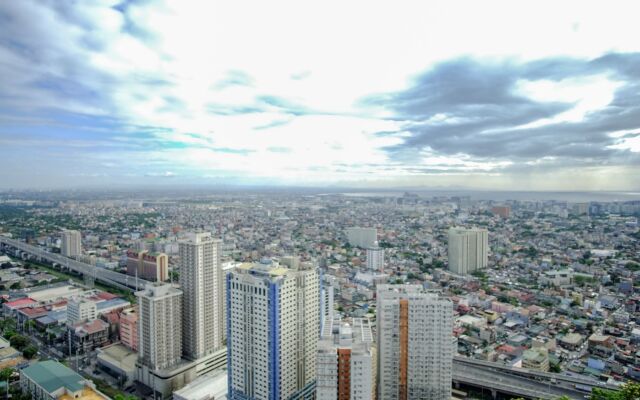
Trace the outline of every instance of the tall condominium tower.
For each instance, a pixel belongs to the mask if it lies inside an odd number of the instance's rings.
[[[228,358],[229,399],[313,399],[315,388],[317,347],[319,332],[319,276],[317,268],[307,263],[302,263],[296,268],[287,268],[275,263],[266,261],[255,264],[242,264],[227,275],[228,328]]]
[[[168,256],[163,253],[151,253],[145,250],[140,252],[129,250],[127,253],[127,274],[131,276],[137,276],[142,279],[148,280],[153,282],[158,281],[162,282],[169,279],[168,270]]]
[[[451,399],[453,348],[452,332],[453,326],[453,308],[451,300],[424,289],[419,285],[377,285],[377,315],[379,400],[443,399]]]
[[[141,363],[151,370],[157,370],[170,368],[180,363],[182,352],[182,332],[179,328],[182,315],[182,291],[169,284],[155,283],[147,286],[145,290],[136,292],[139,304],[138,336],[138,356]]]
[[[377,246],[377,241],[375,246],[366,249],[366,259],[367,269],[377,271],[382,271],[384,268],[384,249]]]
[[[61,235],[61,255],[68,257],[75,257],[81,255],[82,251],[81,242],[81,232],[74,230],[64,230]]]
[[[448,238],[448,260],[449,270],[456,274],[465,275],[486,267],[488,263],[488,234],[486,229],[480,229],[476,228],[470,229],[455,227],[449,229]]]
[[[321,339],[318,346],[316,395],[318,400],[371,400],[375,398],[376,384],[376,350],[374,346],[371,327],[368,319],[353,319],[351,324],[338,321],[327,321],[323,329]]]
[[[350,227],[345,230],[348,242],[353,246],[364,248],[373,247],[377,239],[377,228],[357,227]]]
[[[183,296],[183,353],[185,358],[195,360],[222,348],[224,344],[224,338],[223,275],[220,260],[220,241],[212,238],[211,233],[199,233],[191,235],[187,240],[179,242],[180,269],[179,274],[179,280]]]

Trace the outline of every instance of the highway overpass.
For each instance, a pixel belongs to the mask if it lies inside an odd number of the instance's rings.
[[[495,397],[499,394],[534,399],[556,399],[563,395],[573,399],[583,399],[590,393],[590,389],[596,387],[616,390],[615,386],[605,385],[597,380],[581,377],[574,377],[551,373],[547,373],[519,368],[510,367],[497,363],[471,359],[465,357],[455,356],[453,366],[453,380],[454,386],[464,385],[487,391]]]
[[[13,239],[0,235],[0,249],[13,254],[26,260],[31,259],[38,261],[45,261],[54,265],[58,265],[62,269],[73,271],[84,276],[88,275],[97,281],[122,289],[132,291],[141,290],[150,282],[110,270],[94,266],[74,260],[56,253],[51,253],[41,248]]]

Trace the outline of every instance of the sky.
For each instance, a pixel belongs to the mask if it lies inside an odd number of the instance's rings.
[[[485,190],[640,190],[640,1],[315,1],[108,1],[21,0],[0,3],[0,188],[66,188],[129,185],[237,185],[375,188],[461,188]]]

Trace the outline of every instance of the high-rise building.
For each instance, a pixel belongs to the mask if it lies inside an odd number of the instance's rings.
[[[61,255],[68,257],[76,257],[82,254],[81,240],[81,232],[74,230],[63,230],[61,236]]]
[[[151,253],[147,251],[136,252],[130,249],[127,253],[127,274],[131,276],[138,276],[139,278],[154,282],[158,281],[162,282],[168,280],[168,256],[163,253]]]
[[[135,308],[128,308],[130,309],[123,310],[120,315],[119,332],[120,339],[123,344],[132,350],[137,351],[138,347],[138,314]]]
[[[220,258],[220,240],[214,240],[210,233],[198,233],[190,235],[189,239],[179,242],[179,253],[180,261],[179,280],[183,296],[183,350],[185,358],[195,360],[214,352],[224,347],[224,287],[224,280]]]
[[[373,247],[377,240],[377,228],[357,227],[350,227],[345,230],[345,234],[350,245],[358,247],[365,248]]]
[[[97,307],[96,303],[90,300],[85,299],[81,298],[73,298],[69,300],[67,307],[67,325],[72,326],[79,323],[93,320],[97,318]]]
[[[449,228],[448,237],[448,260],[449,270],[454,273],[460,275],[465,275],[480,269],[486,268],[488,263],[488,233],[486,229],[481,229],[475,228],[469,229],[457,227]]]
[[[366,249],[366,259],[367,269],[377,271],[384,271],[384,249],[377,246],[377,241],[376,246],[372,247]]]
[[[493,214],[501,217],[502,218],[509,218],[511,210],[511,206],[494,206],[491,210]]]
[[[451,399],[452,369],[454,350],[452,334],[453,326],[453,309],[452,302],[436,293],[425,290],[419,285],[384,285],[377,286],[378,388],[378,399],[385,400],[440,399],[447,400]]]
[[[375,398],[376,384],[376,368],[377,358],[369,319],[353,319],[352,324],[335,321],[326,321],[318,347],[316,396],[317,400],[371,400]]]
[[[151,370],[158,370],[170,368],[180,363],[182,352],[182,333],[180,326],[182,315],[182,302],[183,292],[172,285],[161,283],[149,284],[143,291],[135,292],[138,298],[139,308],[138,335],[138,356],[141,363]]]
[[[319,332],[319,277],[317,268],[308,263],[302,263],[296,268],[288,268],[266,260],[261,263],[240,265],[227,275],[228,328],[228,355],[229,399],[313,399],[315,388],[317,347]]]
[[[320,307],[321,329],[325,326],[325,322],[333,320],[334,308],[334,287],[330,285],[323,284],[321,287],[320,300]]]

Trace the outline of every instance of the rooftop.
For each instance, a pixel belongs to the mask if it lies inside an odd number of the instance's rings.
[[[22,374],[26,375],[30,379],[36,383],[49,393],[51,393],[63,387],[70,391],[75,392],[82,390],[85,386],[83,377],[78,374],[57,361],[47,360],[32,365],[22,370]]]

